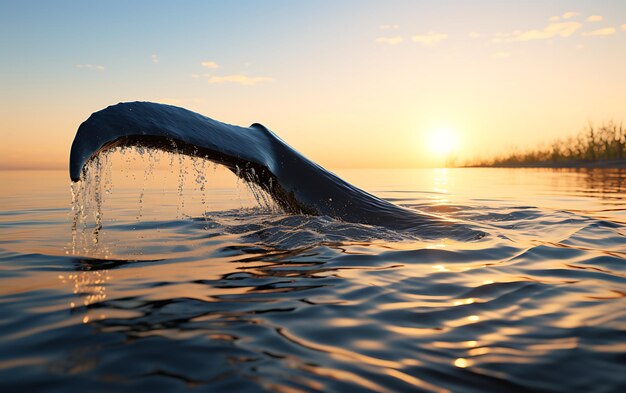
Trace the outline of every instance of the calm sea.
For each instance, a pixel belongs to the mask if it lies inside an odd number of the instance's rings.
[[[103,169],[80,188],[73,204],[67,171],[1,171],[0,181],[0,392],[222,391],[411,391],[512,392],[535,391],[626,392],[626,170],[448,169],[390,170],[336,170],[347,181],[395,203],[457,220],[488,234],[469,243],[446,238],[426,239],[411,233],[336,221],[330,218],[285,215],[222,169],[198,162],[151,163],[137,170],[134,160]]]

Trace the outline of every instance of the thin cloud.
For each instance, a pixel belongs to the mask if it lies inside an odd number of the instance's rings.
[[[626,31],[626,23],[625,23],[621,25],[621,30]]]
[[[195,79],[206,78],[210,78],[212,75],[213,74],[205,73],[200,74],[196,73],[192,73],[190,76]]]
[[[604,28],[595,30],[589,32],[585,32],[581,35],[586,36],[607,36],[612,35],[616,33],[616,29],[612,27],[606,27],[608,28]]]
[[[219,68],[219,66],[216,62],[212,61],[204,61],[200,63],[202,64],[201,65],[206,68],[213,69]]]
[[[232,75],[217,76],[213,75],[208,77],[207,81],[211,84],[220,84],[231,83],[243,85],[248,86],[253,86],[261,83],[270,82],[274,79],[267,77],[251,77],[246,75],[240,74],[230,74]]]
[[[492,41],[496,43],[505,42],[521,41],[542,40],[558,37],[566,38],[574,34],[582,25],[581,23],[572,21],[566,22],[551,23],[541,30],[535,30],[519,31],[519,30],[509,33],[497,33],[495,37]]]
[[[563,14],[562,17],[564,19],[570,19],[575,17],[581,14],[578,12],[574,12],[570,11]]]
[[[156,54],[152,54],[151,57],[151,61],[156,64],[157,63],[159,63],[159,60],[157,55]]]
[[[403,42],[403,38],[400,36],[396,36],[392,37],[380,37],[376,38],[375,42],[377,43],[391,45],[397,45]]]
[[[105,67],[101,65],[89,64],[76,64],[75,67],[79,69],[86,69],[99,71],[103,71],[105,68]]]
[[[580,15],[580,13],[579,12],[575,12],[569,11],[571,12],[567,12],[559,16],[560,15],[550,17],[549,20],[551,22],[556,22],[561,20],[562,19],[571,19],[575,17]]]
[[[412,41],[421,43],[422,45],[431,46],[435,45],[435,44],[448,38],[448,34],[444,33],[437,33],[432,31],[425,34],[412,36]]]
[[[384,25],[380,25],[379,28],[381,30],[388,30],[390,29],[395,30],[399,29],[399,25],[397,24],[382,24]]]
[[[468,35],[470,38],[475,39],[483,37],[483,34],[476,32],[470,32]]]
[[[588,22],[599,22],[603,20],[603,16],[599,15],[592,15],[586,18],[587,23]]]

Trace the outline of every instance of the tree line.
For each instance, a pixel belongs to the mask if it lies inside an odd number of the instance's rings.
[[[609,122],[598,127],[590,124],[577,135],[563,139],[555,139],[550,143],[541,145],[537,147],[520,151],[514,148],[508,152],[490,159],[479,159],[472,162],[468,162],[466,166],[522,166],[534,164],[559,164],[592,162],[608,160],[621,160],[626,158],[626,129],[621,123]]]

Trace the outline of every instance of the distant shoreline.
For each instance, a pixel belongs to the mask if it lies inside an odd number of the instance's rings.
[[[550,168],[589,169],[626,169],[626,159],[619,159],[615,160],[608,160],[586,161],[579,160],[556,162],[539,162],[517,163],[502,163],[490,165],[489,164],[479,165],[475,165],[461,166],[464,168]]]
[[[564,169],[626,169],[626,159],[618,159],[616,160],[602,160],[590,161],[576,160],[557,162],[538,162],[516,163],[481,164],[452,166],[447,168],[487,168],[541,168]],[[30,167],[23,168],[17,167],[0,167],[0,171],[67,171],[67,167],[48,167],[44,168]],[[345,168],[341,167],[337,167],[332,170],[340,170],[361,169],[365,170],[378,169],[431,169],[435,167],[372,167],[367,167],[357,168],[349,167]]]

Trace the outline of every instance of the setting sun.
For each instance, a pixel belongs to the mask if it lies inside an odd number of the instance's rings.
[[[429,133],[428,138],[428,147],[431,153],[437,156],[445,156],[456,150],[459,144],[458,133],[450,128],[443,127],[434,130]]]

